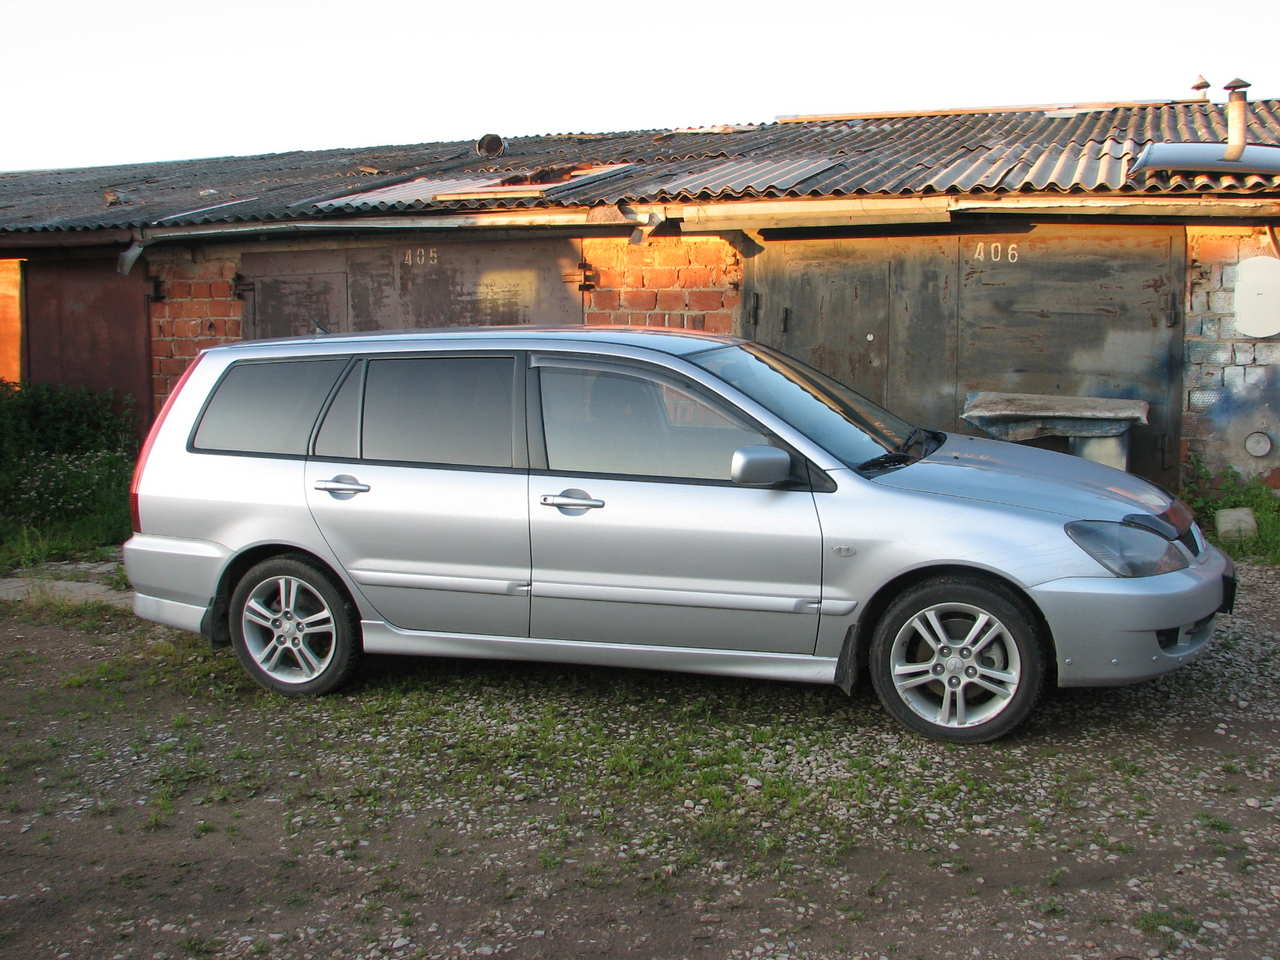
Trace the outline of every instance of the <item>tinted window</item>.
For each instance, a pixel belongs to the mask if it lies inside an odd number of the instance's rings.
[[[358,431],[360,391],[363,379],[361,366],[356,366],[343,383],[328,410],[317,437],[315,452],[317,456],[337,458],[355,458],[359,456]]]
[[[624,373],[547,366],[540,369],[542,406],[548,461],[551,470],[716,480],[729,480],[732,453],[738,446],[769,443],[768,439],[736,415],[710,403],[691,389],[683,389],[668,380]]]
[[[316,361],[285,361],[244,363],[233,366],[219,384],[201,419],[194,442],[197,449],[272,454],[304,454],[319,408],[347,361],[339,359]]]
[[[363,454],[365,459],[502,467],[512,466],[512,387],[514,362],[512,358],[451,357],[435,358],[372,360],[368,365],[364,405]]]

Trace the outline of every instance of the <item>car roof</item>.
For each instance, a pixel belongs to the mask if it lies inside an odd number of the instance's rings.
[[[679,356],[706,350],[716,346],[746,343],[739,337],[678,328],[619,326],[511,326],[454,327],[351,334],[327,334],[314,336],[245,341],[213,348],[218,351],[279,345],[299,346],[306,344],[349,344],[353,346],[399,342],[408,345],[416,343],[463,342],[479,344],[499,340],[509,344],[513,340],[527,341],[530,348],[555,342],[596,343],[640,347]]]

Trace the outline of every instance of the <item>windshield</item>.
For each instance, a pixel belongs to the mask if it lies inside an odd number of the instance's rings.
[[[853,468],[912,446],[918,433],[915,427],[830,377],[784,354],[757,344],[721,347],[684,357],[738,389]]]

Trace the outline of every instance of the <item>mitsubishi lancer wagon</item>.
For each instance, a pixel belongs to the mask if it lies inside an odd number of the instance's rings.
[[[367,653],[549,661],[835,684],[849,692],[866,676],[891,716],[924,735],[952,741],[987,741],[1009,732],[1031,713],[1047,686],[1120,685],[1164,674],[1200,655],[1235,592],[1232,563],[1206,540],[1183,503],[1136,476],[1063,454],[913,425],[798,360],[748,340],[668,330],[521,327],[249,342],[206,350],[193,362],[158,416],[138,462],[131,491],[134,534],[124,548],[138,615],[228,644],[257,683],[285,695],[323,694],[344,684]]]

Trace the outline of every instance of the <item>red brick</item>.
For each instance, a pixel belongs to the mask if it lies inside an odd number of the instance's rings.
[[[243,313],[244,301],[237,299],[233,299],[225,301],[221,301],[220,315],[229,318],[241,318]]]
[[[605,325],[615,322],[613,314],[606,312],[588,312],[586,315],[586,323],[589,325]]]
[[[172,280],[165,284],[165,294],[168,299],[173,300],[182,300],[190,298],[192,285],[189,281]]]
[[[645,322],[646,326],[660,327],[667,326],[667,314],[662,312],[653,312],[646,315]]]
[[[164,357],[168,357],[172,355],[171,346],[171,341],[162,339],[153,339],[151,343],[151,350],[153,358]]]
[[[679,270],[679,286],[685,288],[706,288],[710,282],[710,270],[706,267],[686,267]]]
[[[222,339],[213,337],[203,337],[195,340],[194,343],[197,351],[219,346],[223,343]]]
[[[685,315],[685,326],[690,329],[701,330],[705,329],[705,314],[699,313],[689,313]]]
[[[211,295],[210,287],[210,283],[206,281],[200,281],[191,283],[191,297],[194,299],[209,299]]]
[[[689,244],[676,242],[659,248],[656,253],[655,261],[658,266],[665,267],[683,267],[689,265]]]
[[[210,283],[210,296],[215,299],[229,299],[232,295],[232,287],[231,283],[225,280],[219,280]]]
[[[168,306],[164,301],[150,303],[149,308],[150,318],[153,320],[159,320],[166,319],[169,315],[168,310]]]
[[[708,266],[725,264],[731,255],[728,249],[718,243],[701,242],[688,244],[689,260],[691,264]]]
[[[194,339],[183,338],[170,341],[173,356],[186,358],[194,356],[196,352],[195,343]]]
[[[665,311],[683,311],[687,305],[687,294],[680,289],[672,290],[658,290],[657,295],[657,309]]]
[[[603,268],[596,271],[597,278],[596,283],[598,288],[617,288],[624,285],[624,271],[613,268]]]
[[[725,308],[732,308],[738,306],[741,301],[741,296],[740,291],[734,290],[723,293],[723,300]]]
[[[669,288],[675,285],[677,277],[677,269],[670,267],[653,267],[642,270],[643,287],[653,289]]]
[[[631,309],[652,310],[656,307],[657,295],[654,291],[633,289],[625,291],[622,295],[622,305]]]
[[[692,290],[688,295],[690,309],[698,311],[715,311],[723,308],[723,293],[718,290]]]
[[[206,325],[206,331],[211,335],[219,337],[226,337],[226,320],[221,318],[216,318],[208,321]]]
[[[184,358],[159,358],[158,361],[160,372],[166,375],[173,376],[179,376],[186,370],[189,361]]]
[[[598,289],[591,292],[589,298],[589,302],[591,307],[598,310],[617,310],[620,304],[620,296],[618,290],[602,290]]]
[[[726,311],[710,313],[705,315],[705,324],[704,329],[713,333],[731,333],[733,330],[733,321],[732,314]]]
[[[242,328],[240,319],[226,319],[225,324],[226,334],[228,338],[239,340],[242,336]]]
[[[1240,236],[1200,236],[1193,246],[1196,259],[1202,263],[1209,264],[1236,263],[1240,254]]]
[[[634,312],[625,315],[626,318],[624,322],[629,325],[642,326],[646,325],[646,314],[638,312]]]

